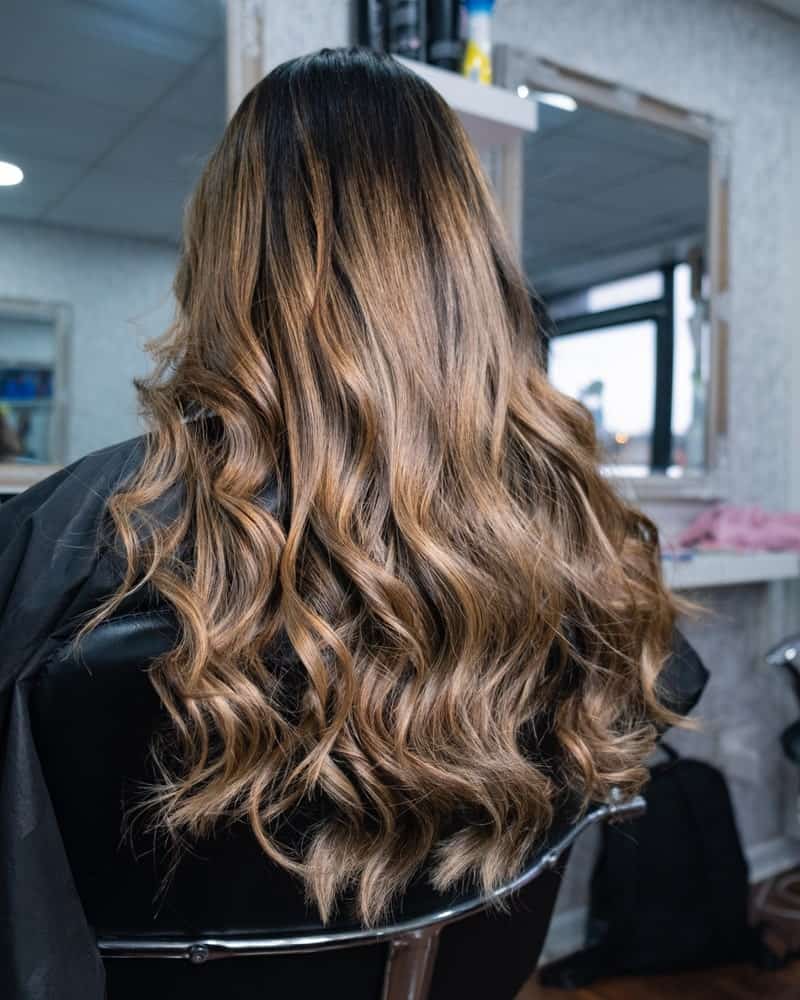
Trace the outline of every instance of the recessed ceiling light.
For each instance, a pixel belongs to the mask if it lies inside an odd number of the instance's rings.
[[[528,87],[524,84],[522,84],[517,87],[517,95],[522,99],[528,98],[530,92]]]
[[[543,92],[537,93],[536,98],[538,102],[567,112],[574,112],[577,108],[577,103],[575,99],[565,94],[554,92]]]
[[[10,162],[0,161],[0,186],[13,186],[22,182],[24,175],[22,170],[16,165]]]

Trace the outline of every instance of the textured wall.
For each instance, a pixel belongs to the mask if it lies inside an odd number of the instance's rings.
[[[265,39],[264,70],[268,71],[278,64],[295,56],[324,47],[335,47],[351,43],[351,10],[349,0],[262,0],[265,13]]]
[[[790,126],[800,88],[800,25],[745,0],[497,0],[495,39],[563,64],[731,123],[731,273],[730,416],[731,494],[735,500],[757,500],[776,507],[787,502],[791,442],[785,430],[789,416],[789,370],[786,365],[791,339],[799,334],[797,319],[789,321],[790,289],[784,265],[791,237],[784,222],[800,195],[790,158]]]
[[[800,334],[793,296],[798,277],[786,261],[800,262],[796,246],[797,230],[786,221],[797,218],[799,172],[791,163],[792,132],[800,89],[800,25],[744,0],[497,0],[495,39],[555,61],[729,123],[731,144],[731,260],[729,400],[730,499],[778,507],[789,504],[792,470],[797,477],[797,438],[789,430],[792,416],[790,350]],[[701,707],[703,731],[671,738],[681,748],[722,765],[730,781],[738,820],[752,857],[758,859],[765,846],[777,844],[793,819],[797,780],[781,758],[776,736],[795,709],[786,689],[760,665],[763,652],[786,629],[800,626],[800,605],[791,592],[774,585],[713,590],[697,595],[709,614],[685,627],[714,674]],[[576,854],[559,902],[561,913],[584,902],[593,846],[587,842]],[[660,520],[680,522],[677,511]]]
[[[80,231],[0,221],[0,297],[68,303],[73,309],[73,327],[70,336],[68,455],[70,461],[90,451],[139,433],[132,379],[147,370],[147,359],[142,349],[144,341],[165,329],[172,317],[171,281],[177,253],[173,247],[145,241],[101,236]]]

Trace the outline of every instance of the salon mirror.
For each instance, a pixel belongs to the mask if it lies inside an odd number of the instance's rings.
[[[571,93],[553,71],[519,61],[515,85],[520,98],[536,102],[537,129],[523,139],[521,182],[522,220],[521,259],[530,282],[547,307],[553,325],[547,332],[546,354],[550,378],[557,387],[583,402],[593,415],[611,473],[628,478],[694,481],[707,477],[712,460],[713,432],[710,420],[714,366],[709,276],[711,160],[710,133],[702,122],[678,110],[648,107],[646,102],[606,86],[595,88],[581,80]]]
[[[0,300],[0,463],[26,466],[62,464],[64,460],[67,405],[67,365],[70,310],[62,305]]]

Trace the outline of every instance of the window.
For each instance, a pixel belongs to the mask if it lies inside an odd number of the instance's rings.
[[[650,271],[630,277],[598,284],[554,299],[551,305],[550,311],[553,318],[569,317],[584,313],[596,313],[615,308],[661,299],[664,293],[663,273],[659,271]]]
[[[595,419],[599,439],[609,462],[618,473],[636,476],[657,472],[675,476],[688,469],[703,468],[705,451],[704,403],[707,378],[707,326],[704,303],[699,289],[693,287],[693,268],[683,263],[570,292],[548,303],[555,326],[549,342],[548,371],[554,386],[584,403]]]
[[[650,460],[655,394],[656,325],[651,319],[554,338],[551,344],[549,367],[551,380],[562,391],[584,403],[594,417],[604,452],[619,467],[633,468],[648,465]]]

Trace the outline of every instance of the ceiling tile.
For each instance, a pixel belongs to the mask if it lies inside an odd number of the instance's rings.
[[[601,187],[614,183],[627,176],[637,174],[659,163],[656,158],[643,153],[621,149],[614,146],[586,139],[565,130],[545,134],[540,140],[536,133],[525,141],[525,190],[538,195],[563,200],[585,197]]]
[[[132,21],[159,27],[162,31],[210,40],[221,36],[224,28],[225,0],[65,0],[72,9],[86,8],[90,11],[101,11],[127,18]]]
[[[594,110],[581,117],[577,132],[585,142],[603,143],[615,146],[619,149],[639,152],[656,159],[682,159],[693,156],[698,150],[707,152],[708,144],[699,138],[637,118]]]
[[[646,214],[657,214],[682,209],[688,205],[700,207],[705,213],[708,188],[708,171],[675,163],[669,163],[655,170],[621,180],[592,194],[591,199],[593,203],[639,215]]]
[[[219,44],[198,61],[189,73],[158,104],[157,111],[162,116],[217,129],[221,136],[226,120],[226,81],[223,46]]]
[[[779,11],[787,16],[787,17],[800,20],[800,0],[760,0],[763,4]]]
[[[563,287],[573,287],[579,275],[587,280],[609,268],[609,263],[647,252],[659,260],[667,259],[679,244],[704,232],[707,220],[708,146],[697,139],[632,118],[583,107],[573,114],[559,113],[550,116],[552,127],[525,140],[523,255],[529,276],[552,293],[563,280]]]
[[[20,164],[27,176],[20,188],[0,189],[0,214],[37,220],[44,213],[50,222],[174,241],[178,238],[183,205],[204,162],[223,132],[225,121],[223,0],[0,0],[0,157]]]
[[[48,212],[43,221],[178,243],[180,236],[183,207],[188,193],[184,185],[173,187],[162,181],[154,184],[149,178],[124,176],[96,168],[85,175],[79,183],[52,211]]]
[[[136,125],[103,159],[99,166],[122,177],[141,177],[164,182],[173,187],[183,186],[187,192],[195,183],[207,159],[221,136],[224,123],[201,127],[190,123],[168,119],[156,114],[151,114]]]
[[[77,0],[4,0],[3,30],[0,34],[0,74],[4,79],[32,84],[41,89],[80,97],[90,102],[139,112],[156,102],[206,51],[211,41],[200,34],[186,34],[124,12],[119,14],[104,3],[84,3]],[[165,0],[165,9],[175,5]]]
[[[30,86],[0,81],[0,154],[10,159],[26,154],[51,159],[89,163],[125,132],[136,118],[130,111],[100,107],[72,96],[42,91]]]
[[[84,168],[81,164],[50,160],[28,156],[15,156],[14,161],[24,171],[24,181],[15,187],[0,187],[0,217],[36,219],[55,200],[77,182]]]

